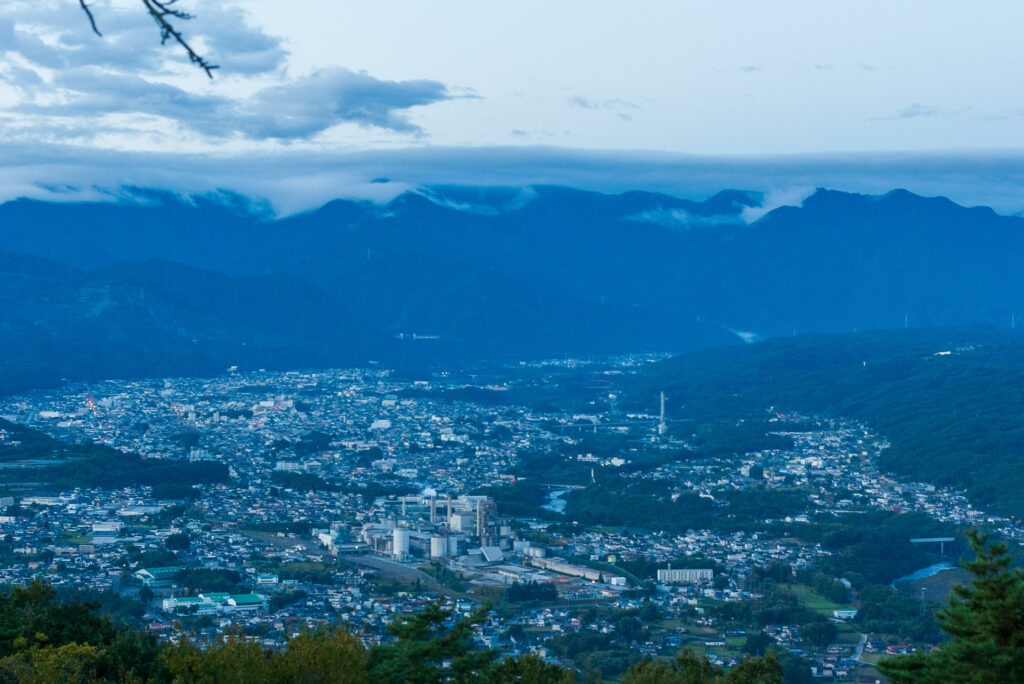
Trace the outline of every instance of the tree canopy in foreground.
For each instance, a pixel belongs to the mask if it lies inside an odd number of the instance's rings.
[[[27,587],[13,587],[0,596],[0,682],[174,682],[198,684],[240,684],[256,682],[364,684],[368,682],[430,684],[571,684],[579,679],[577,671],[530,656],[500,659],[495,651],[478,648],[473,640],[475,626],[486,617],[485,609],[460,619],[436,603],[415,615],[401,617],[388,626],[391,639],[370,649],[343,627],[325,627],[295,635],[282,650],[266,650],[261,641],[239,633],[223,635],[212,643],[198,646],[184,636],[175,643],[163,642],[147,631],[115,623],[93,603],[61,603],[54,589],[37,580]],[[641,662],[626,671],[624,681],[634,684],[730,684],[742,682],[782,684],[782,668],[774,655],[747,659],[727,673],[686,650],[670,663]]]
[[[881,662],[878,668],[895,684],[950,684],[963,683],[982,684],[1024,681],[1024,574],[1019,568],[1009,568],[1011,561],[1004,543],[988,544],[988,535],[971,529],[967,535],[977,558],[963,565],[973,576],[971,586],[957,586],[946,607],[935,615],[938,623],[952,638],[929,654],[918,653]]]

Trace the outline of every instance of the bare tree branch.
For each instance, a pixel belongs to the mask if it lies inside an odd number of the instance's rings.
[[[188,20],[193,17],[186,12],[172,8],[178,0],[141,0],[161,30],[161,43],[165,44],[168,39],[172,39],[184,49],[189,57],[190,61],[205,71],[208,77],[213,78],[213,70],[220,67],[210,64],[203,56],[197,54],[171,22],[171,19]]]
[[[167,40],[172,40],[185,50],[191,62],[200,68],[212,79],[214,70],[219,69],[218,65],[212,64],[196,52],[186,40],[181,32],[177,30],[172,22],[176,20],[185,21],[194,18],[190,14],[174,7],[178,0],[141,0],[148,13],[155,21],[160,31],[161,37],[161,44],[166,44]],[[99,30],[93,14],[86,0],[79,0],[80,7],[86,15],[92,29],[97,36],[103,36]]]
[[[92,29],[94,33],[98,36],[102,36],[101,32],[99,31],[95,21],[95,19],[89,6],[87,5],[86,0],[79,0],[80,6],[86,15],[90,23]]]

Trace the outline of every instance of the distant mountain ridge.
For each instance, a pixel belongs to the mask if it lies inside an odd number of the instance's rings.
[[[272,220],[240,198],[186,200],[151,192],[134,204],[61,204],[22,200],[0,204],[0,243],[5,251],[0,297],[23,291],[18,310],[21,328],[8,323],[6,346],[23,353],[46,326],[78,326],[96,339],[125,344],[150,330],[190,329],[202,353],[219,363],[253,341],[279,350],[271,358],[292,366],[371,358],[398,363],[404,358],[447,363],[478,359],[654,350],[676,352],[802,332],[973,324],[1007,325],[1024,307],[1024,272],[1015,261],[1024,248],[1024,220],[900,191],[874,197],[820,189],[797,207],[779,207],[748,223],[745,218],[762,213],[760,195],[730,190],[697,202],[644,191],[610,195],[546,186],[521,189],[440,187],[405,193],[384,204],[339,199],[305,214]],[[69,286],[81,303],[86,282],[103,282],[116,292],[118,323],[98,327],[89,310],[25,295],[15,261],[34,257],[61,263],[36,270],[38,292]],[[127,283],[145,273],[156,300],[178,293],[168,308],[128,307]],[[172,354],[165,363],[153,361],[145,372],[180,373],[191,367]],[[438,336],[428,344],[393,343],[397,336]],[[124,371],[116,364],[100,364],[95,373]],[[312,321],[329,321],[321,337]],[[257,288],[257,297],[239,297],[246,288]],[[321,350],[290,356],[293,348]],[[304,304],[289,312],[288,300]]]

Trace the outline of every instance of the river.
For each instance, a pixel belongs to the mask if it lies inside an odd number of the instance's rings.
[[[569,492],[569,490],[554,490],[547,495],[548,503],[540,507],[542,508],[558,514],[564,515],[567,503],[565,497]]]
[[[894,588],[897,583],[902,582],[909,582],[918,580],[933,576],[945,571],[950,570],[957,569],[958,566],[944,561],[918,570],[910,574],[895,579],[890,586]]]

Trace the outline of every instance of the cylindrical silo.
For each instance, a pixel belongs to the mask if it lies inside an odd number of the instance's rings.
[[[395,556],[401,558],[409,554],[409,532],[407,528],[396,527],[393,532],[393,552]]]

